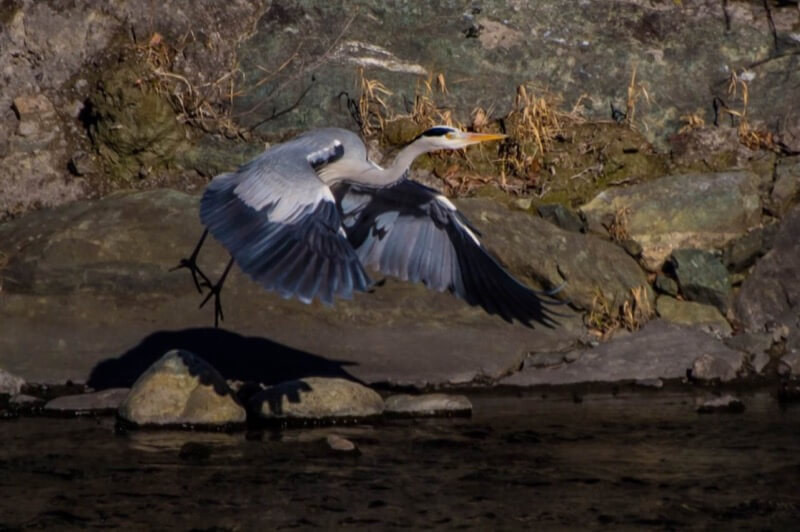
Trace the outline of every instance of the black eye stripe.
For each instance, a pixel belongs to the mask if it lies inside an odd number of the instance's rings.
[[[442,136],[453,131],[451,128],[443,127],[433,127],[423,132],[421,136]]]
[[[423,132],[414,139],[415,141],[423,137],[432,137],[443,136],[456,130],[448,127],[440,126],[435,126]]]

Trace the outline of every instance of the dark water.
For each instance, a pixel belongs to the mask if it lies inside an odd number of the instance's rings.
[[[767,393],[743,397],[748,409],[742,414],[697,415],[690,396],[654,394],[624,396],[592,395],[577,403],[566,397],[472,395],[475,409],[472,419],[398,420],[378,425],[241,434],[219,434],[176,432],[115,432],[113,418],[80,419],[23,418],[0,422],[0,530],[101,528],[197,530],[306,529],[320,528],[528,530],[604,528],[608,529],[797,530],[800,525],[800,408],[781,409]],[[359,455],[331,452],[323,438],[333,432],[357,442]]]

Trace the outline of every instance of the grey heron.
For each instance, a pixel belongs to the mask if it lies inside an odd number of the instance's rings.
[[[515,319],[530,327],[534,321],[549,327],[555,325],[552,311],[545,306],[557,302],[550,293],[535,292],[511,276],[479,241],[479,232],[444,195],[409,178],[409,166],[419,155],[436,150],[457,149],[485,141],[500,140],[506,135],[464,132],[448,126],[435,126],[425,131],[399,152],[391,165],[384,168],[369,160],[365,145],[354,132],[336,128],[314,129],[269,149],[234,172],[219,175],[211,181],[201,200],[200,217],[206,229],[191,256],[176,267],[189,267],[198,290],[203,292],[197,274],[211,290],[201,305],[215,296],[215,326],[222,317],[219,291],[233,263],[266,289],[308,303],[315,299],[331,305],[335,298],[352,298],[354,292],[367,291],[373,286],[367,268],[406,281],[424,283],[430,290],[447,291],[510,322]],[[232,257],[218,282],[213,285],[196,264],[197,255],[209,231],[227,250]]]

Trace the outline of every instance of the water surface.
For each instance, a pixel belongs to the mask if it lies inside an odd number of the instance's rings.
[[[743,414],[696,415],[692,396],[661,393],[634,395],[594,394],[577,403],[567,395],[541,395],[471,394],[475,409],[472,419],[393,420],[375,425],[224,434],[165,431],[117,432],[112,418],[23,418],[0,422],[0,529],[77,529],[119,527],[129,529],[226,530],[352,527],[367,529],[587,529],[793,529],[800,521],[800,408],[781,409],[768,393],[741,396],[748,407]],[[330,450],[323,438],[332,432],[353,440],[361,450],[358,456]]]

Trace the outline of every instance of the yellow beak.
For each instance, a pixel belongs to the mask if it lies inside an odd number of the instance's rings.
[[[507,135],[503,134],[485,133],[471,133],[467,132],[466,135],[466,139],[470,144],[489,141],[500,140],[507,138]]]

